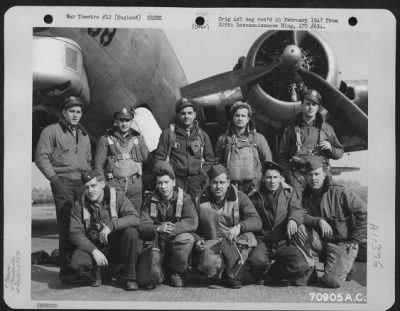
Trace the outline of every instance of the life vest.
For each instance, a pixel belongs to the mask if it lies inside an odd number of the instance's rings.
[[[167,152],[166,162],[170,162],[170,156],[172,149],[174,149],[178,148],[178,144],[176,141],[176,136],[175,129],[176,127],[174,123],[169,124],[170,131],[169,136],[169,144]],[[202,131],[198,126],[197,128],[197,136],[196,140],[200,143],[200,148],[201,162],[200,167],[202,167],[205,161],[203,157],[204,149],[205,144],[204,139],[202,132]]]
[[[117,219],[118,217],[116,206],[116,189],[112,187],[110,187],[110,203],[109,201],[110,209],[111,219]],[[91,215],[87,207],[86,206],[85,194],[83,194],[82,197],[82,204],[83,218],[84,224],[86,229],[90,228]]]
[[[176,221],[178,221],[180,220],[182,216],[183,202],[183,195],[184,193],[182,188],[178,187],[178,194],[176,206],[175,217]],[[151,198],[150,209],[150,217],[154,220],[158,219],[157,218],[158,213],[157,202],[160,202],[154,196]]]
[[[139,141],[137,136],[134,136],[129,139],[127,146],[123,147],[121,145],[117,138],[111,135],[107,135],[107,142],[113,158],[108,161],[113,164],[107,168],[113,175],[113,176],[118,178],[125,177],[129,177],[136,174],[138,175],[142,175],[142,164],[140,160],[140,156]]]
[[[235,135],[227,135],[226,138],[225,157],[226,161],[226,166],[229,173],[230,179],[234,181],[253,180],[256,176],[255,168],[260,161],[258,152],[257,148],[257,144],[255,141],[255,133],[251,132],[249,136],[245,138],[241,137],[240,138]]]
[[[220,213],[224,215],[231,215],[233,220],[233,225],[237,225],[239,222],[239,216],[240,218],[239,208],[238,191],[235,186],[231,185],[231,186],[234,190],[236,198],[234,201],[225,200],[224,205],[220,210]],[[207,210],[213,209],[211,203],[212,202],[206,201],[199,204],[199,214],[200,218],[202,218],[202,214],[208,214]]]

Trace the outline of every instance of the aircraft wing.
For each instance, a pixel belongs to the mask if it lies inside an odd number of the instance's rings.
[[[342,173],[352,172],[357,171],[361,169],[358,167],[354,167],[336,166],[332,166],[330,169],[331,174],[334,176],[341,175],[341,173]]]

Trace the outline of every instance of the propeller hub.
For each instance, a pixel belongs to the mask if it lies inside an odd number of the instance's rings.
[[[297,65],[300,61],[302,58],[302,53],[300,49],[297,45],[290,45],[286,46],[281,56],[282,61],[287,65],[293,67]]]

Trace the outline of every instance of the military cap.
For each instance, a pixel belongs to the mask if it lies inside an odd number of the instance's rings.
[[[114,113],[113,118],[119,120],[132,120],[134,117],[134,111],[130,110],[129,110],[125,107],[121,109],[121,110]]]
[[[308,159],[305,165],[305,169],[307,173],[315,170],[321,167],[326,167],[326,164],[323,158],[319,156],[313,156]]]
[[[227,174],[227,171],[225,167],[221,164],[217,164],[217,165],[212,166],[208,171],[207,173],[210,180],[210,181],[217,177],[218,176],[224,173]]]
[[[283,173],[285,169],[281,166],[275,162],[271,161],[265,161],[263,164],[262,169],[262,173],[265,174],[265,172],[269,169],[277,170],[278,171],[282,174]]]
[[[81,179],[84,185],[90,181],[95,178],[99,178],[99,177],[103,179],[104,181],[104,175],[99,171],[95,169],[90,169],[92,170],[84,171],[81,174]]]
[[[322,98],[320,94],[316,90],[312,89],[307,89],[302,95],[303,101],[306,99],[319,105],[323,104],[322,103]]]
[[[248,114],[250,118],[252,115],[252,109],[250,105],[243,101],[237,101],[231,106],[230,110],[231,118],[237,110],[241,108],[244,108],[248,110]]]
[[[153,172],[155,176],[162,176],[167,175],[171,177],[173,179],[175,179],[175,174],[173,169],[171,165],[166,161],[158,161],[154,164],[153,168]]]
[[[81,108],[83,107],[83,103],[80,98],[74,96],[70,96],[66,98],[65,98],[63,102],[62,109],[67,109],[74,106],[80,106]]]
[[[183,108],[187,107],[191,107],[195,108],[195,106],[193,102],[188,99],[183,97],[184,98],[179,99],[176,104],[175,111],[177,113],[179,113]]]

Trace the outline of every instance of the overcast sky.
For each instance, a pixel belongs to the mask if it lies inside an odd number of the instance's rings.
[[[189,83],[220,73],[231,70],[240,56],[245,56],[252,44],[264,31],[255,29],[245,30],[240,29],[230,30],[223,29],[225,31],[193,31],[167,30],[166,34],[172,45],[188,79]],[[323,32],[322,35],[333,50],[337,58],[341,73],[342,80],[368,80],[368,36],[364,33],[338,32]],[[341,166],[356,166],[362,168],[358,171],[340,175],[339,178],[346,179],[357,179],[362,185],[367,185],[367,176],[368,151],[362,151],[349,154],[345,154],[341,160],[331,162],[332,165]],[[40,187],[44,186],[48,184],[46,180],[36,168],[34,164],[32,166],[33,186]]]

